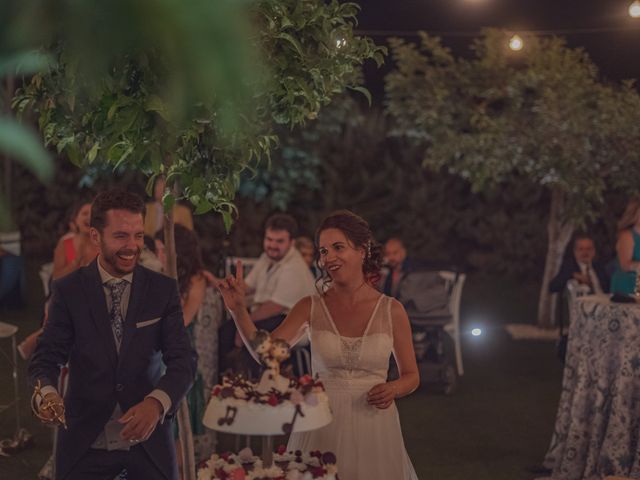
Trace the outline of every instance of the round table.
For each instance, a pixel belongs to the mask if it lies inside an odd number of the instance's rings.
[[[545,458],[544,465],[552,470],[552,479],[557,480],[600,480],[607,475],[617,475],[640,478],[640,305],[633,303],[611,303],[609,295],[593,295],[574,299],[573,303],[566,361],[564,370],[561,395],[551,444]]]

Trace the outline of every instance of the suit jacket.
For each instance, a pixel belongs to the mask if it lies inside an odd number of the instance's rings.
[[[581,272],[580,266],[573,255],[564,259],[562,263],[559,271],[549,284],[549,291],[553,293],[559,293],[563,291],[568,281],[573,278],[573,274]],[[609,285],[610,279],[603,264],[598,261],[593,261],[592,267],[599,281],[601,287],[604,292],[609,292]]]
[[[168,479],[178,478],[171,421],[179,403],[192,384],[195,373],[195,358],[184,326],[181,306],[175,280],[137,265],[133,273],[129,304],[124,324],[123,337],[119,353],[116,348],[105,297],[97,265],[96,261],[54,282],[48,321],[29,366],[29,375],[32,382],[41,381],[43,385],[57,386],[60,365],[69,364],[69,385],[64,399],[68,430],[59,429],[56,463],[59,478],[64,478],[100,434],[118,402],[123,412],[141,401],[155,388],[165,392],[171,398],[171,409],[147,441],[141,444]]]

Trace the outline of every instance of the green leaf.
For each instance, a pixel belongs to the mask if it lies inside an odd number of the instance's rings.
[[[233,217],[231,212],[227,211],[223,211],[221,214],[222,216],[225,229],[225,232],[228,234],[230,231],[233,224]]]
[[[208,212],[212,210],[213,206],[209,201],[205,200],[201,200],[196,207],[193,214],[198,215],[203,214]]]
[[[351,90],[356,91],[364,95],[368,102],[368,103],[370,107],[372,103],[372,99],[371,94],[367,88],[360,86],[355,86],[353,87],[347,87]]]
[[[162,200],[164,212],[168,212],[172,210],[175,204],[176,200],[172,193],[170,192],[166,192],[163,196]]]
[[[29,129],[10,118],[4,117],[0,117],[0,151],[10,157],[14,158],[30,170],[42,181],[50,181],[53,175],[53,164],[49,155],[43,147],[41,139]]]
[[[155,95],[150,95],[147,99],[145,106],[145,111],[152,111],[157,113],[161,118],[167,122],[170,122],[170,117],[169,110],[166,104],[159,96]]]
[[[125,151],[120,158],[116,163],[113,168],[114,171],[118,169],[126,160],[131,154],[134,150],[134,148],[131,144]]]
[[[87,154],[87,163],[91,164],[96,159],[99,149],[100,151],[100,146],[99,142],[95,142],[92,147]]]
[[[304,51],[300,42],[291,35],[285,32],[283,32],[279,34],[275,37],[277,38],[285,40],[291,44],[295,49],[301,58],[305,56]]]

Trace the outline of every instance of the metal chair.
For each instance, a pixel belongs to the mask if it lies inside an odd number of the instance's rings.
[[[230,256],[225,258],[225,274],[227,275],[235,273],[235,267],[238,260],[242,263],[244,270],[244,275],[246,276],[250,270],[254,267],[258,260],[258,257],[238,257]]]
[[[445,394],[452,394],[457,385],[457,377],[464,374],[461,346],[460,321],[460,308],[462,289],[466,278],[465,274],[449,271],[418,271],[407,274],[398,289],[399,300],[404,304],[412,326],[414,347],[423,378],[432,378],[434,368],[438,383],[443,384]],[[453,353],[447,346],[449,336],[453,344]]]
[[[444,326],[445,331],[451,336],[454,341],[457,371],[461,377],[464,373],[461,346],[460,323],[460,308],[462,291],[466,278],[466,274],[449,271],[440,271],[439,274],[447,283],[447,287],[450,293],[449,300],[449,309],[451,316],[451,322]]]

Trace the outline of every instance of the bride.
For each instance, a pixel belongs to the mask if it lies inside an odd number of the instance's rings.
[[[308,331],[311,344],[313,374],[318,374],[329,396],[334,417],[333,422],[318,430],[291,434],[288,450],[309,450],[332,451],[337,454],[340,476],[343,480],[412,480],[418,479],[405,449],[395,399],[409,394],[417,388],[419,380],[408,317],[402,305],[396,300],[381,294],[374,286],[379,276],[382,249],[374,241],[368,224],[360,217],[344,209],[329,215],[321,224],[316,234],[319,256],[318,263],[322,270],[323,293],[305,298],[296,304],[283,322],[272,334],[273,338],[283,339],[293,346]],[[256,329],[245,307],[245,286],[242,278],[242,266],[238,265],[237,273],[219,282],[218,286],[247,346]],[[401,374],[397,380],[387,381],[389,359],[393,352]]]

